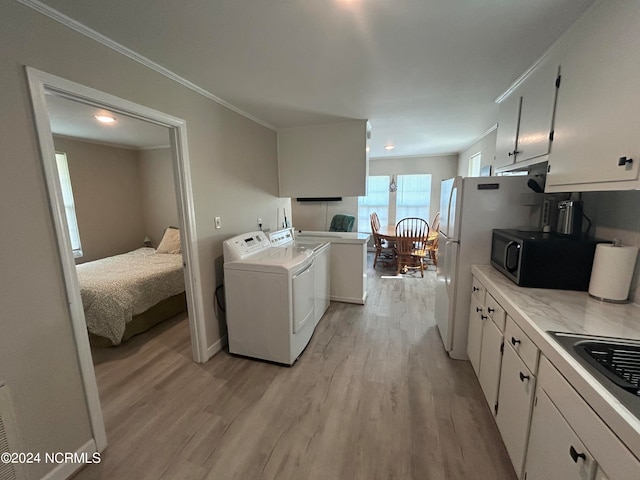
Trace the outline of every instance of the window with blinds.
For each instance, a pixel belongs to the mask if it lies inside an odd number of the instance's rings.
[[[389,175],[369,176],[367,181],[368,193],[367,197],[359,197],[358,210],[358,231],[371,233],[369,216],[373,212],[377,212],[381,225],[394,225],[401,219],[409,217],[419,217],[431,222],[430,215],[430,203],[432,178],[431,174],[397,175],[397,190],[391,191],[389,187],[391,177]]]
[[[371,233],[370,214],[376,212],[379,218],[381,225],[387,225],[389,220],[389,191],[390,175],[383,175],[381,176],[369,176],[367,179],[367,196],[359,197],[358,202],[358,231]]]
[[[396,222],[403,218],[412,217],[424,218],[429,223],[431,190],[431,174],[415,174],[413,175],[398,175],[398,189],[396,193]]]
[[[71,182],[66,154],[61,152],[55,152],[58,173],[60,181],[68,228],[74,257],[78,258],[83,256],[78,225],[77,223],[75,207]]]

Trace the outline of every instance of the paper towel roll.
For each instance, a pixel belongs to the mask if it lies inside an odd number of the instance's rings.
[[[615,246],[611,244],[601,244],[597,245],[595,254],[588,292],[591,296],[603,300],[613,302],[623,302],[627,301],[628,297],[638,251],[638,247],[630,246]]]

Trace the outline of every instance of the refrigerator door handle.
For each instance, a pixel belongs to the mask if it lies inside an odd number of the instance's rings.
[[[451,246],[454,242],[448,240],[445,244],[445,264],[444,268],[445,278],[445,282],[448,295],[449,293],[449,298],[452,298],[451,294],[453,293],[451,288],[453,288],[451,270],[452,272],[452,256],[450,250],[451,250]]]
[[[451,189],[449,193],[449,197],[447,209],[447,221],[446,226],[447,224],[447,230],[446,232],[447,236],[451,237],[454,233],[451,229],[451,207],[454,191],[456,187],[454,182]],[[453,213],[454,213],[455,216],[455,210]]]

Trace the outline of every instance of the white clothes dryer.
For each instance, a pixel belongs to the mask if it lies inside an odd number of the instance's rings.
[[[262,231],[256,231],[233,237],[223,243],[226,313],[229,348],[230,353],[290,365],[294,363],[309,342],[315,327],[315,274],[312,249],[292,245],[272,248],[270,241]]]
[[[313,254],[315,274],[315,324],[316,326],[330,305],[330,255],[331,243],[321,241],[313,242],[308,239],[301,241],[295,237],[295,230],[292,228],[288,228],[268,233],[272,247],[285,247],[289,246],[300,247],[304,247],[312,250]]]

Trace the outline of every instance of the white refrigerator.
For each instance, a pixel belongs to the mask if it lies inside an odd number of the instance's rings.
[[[472,283],[471,264],[490,264],[492,228],[521,228],[530,224],[531,220],[538,212],[534,212],[536,197],[527,185],[530,176],[499,176],[495,177],[456,177],[442,181],[440,210],[441,218],[440,223],[435,308],[435,319],[446,351],[455,359],[467,359],[467,337]]]

